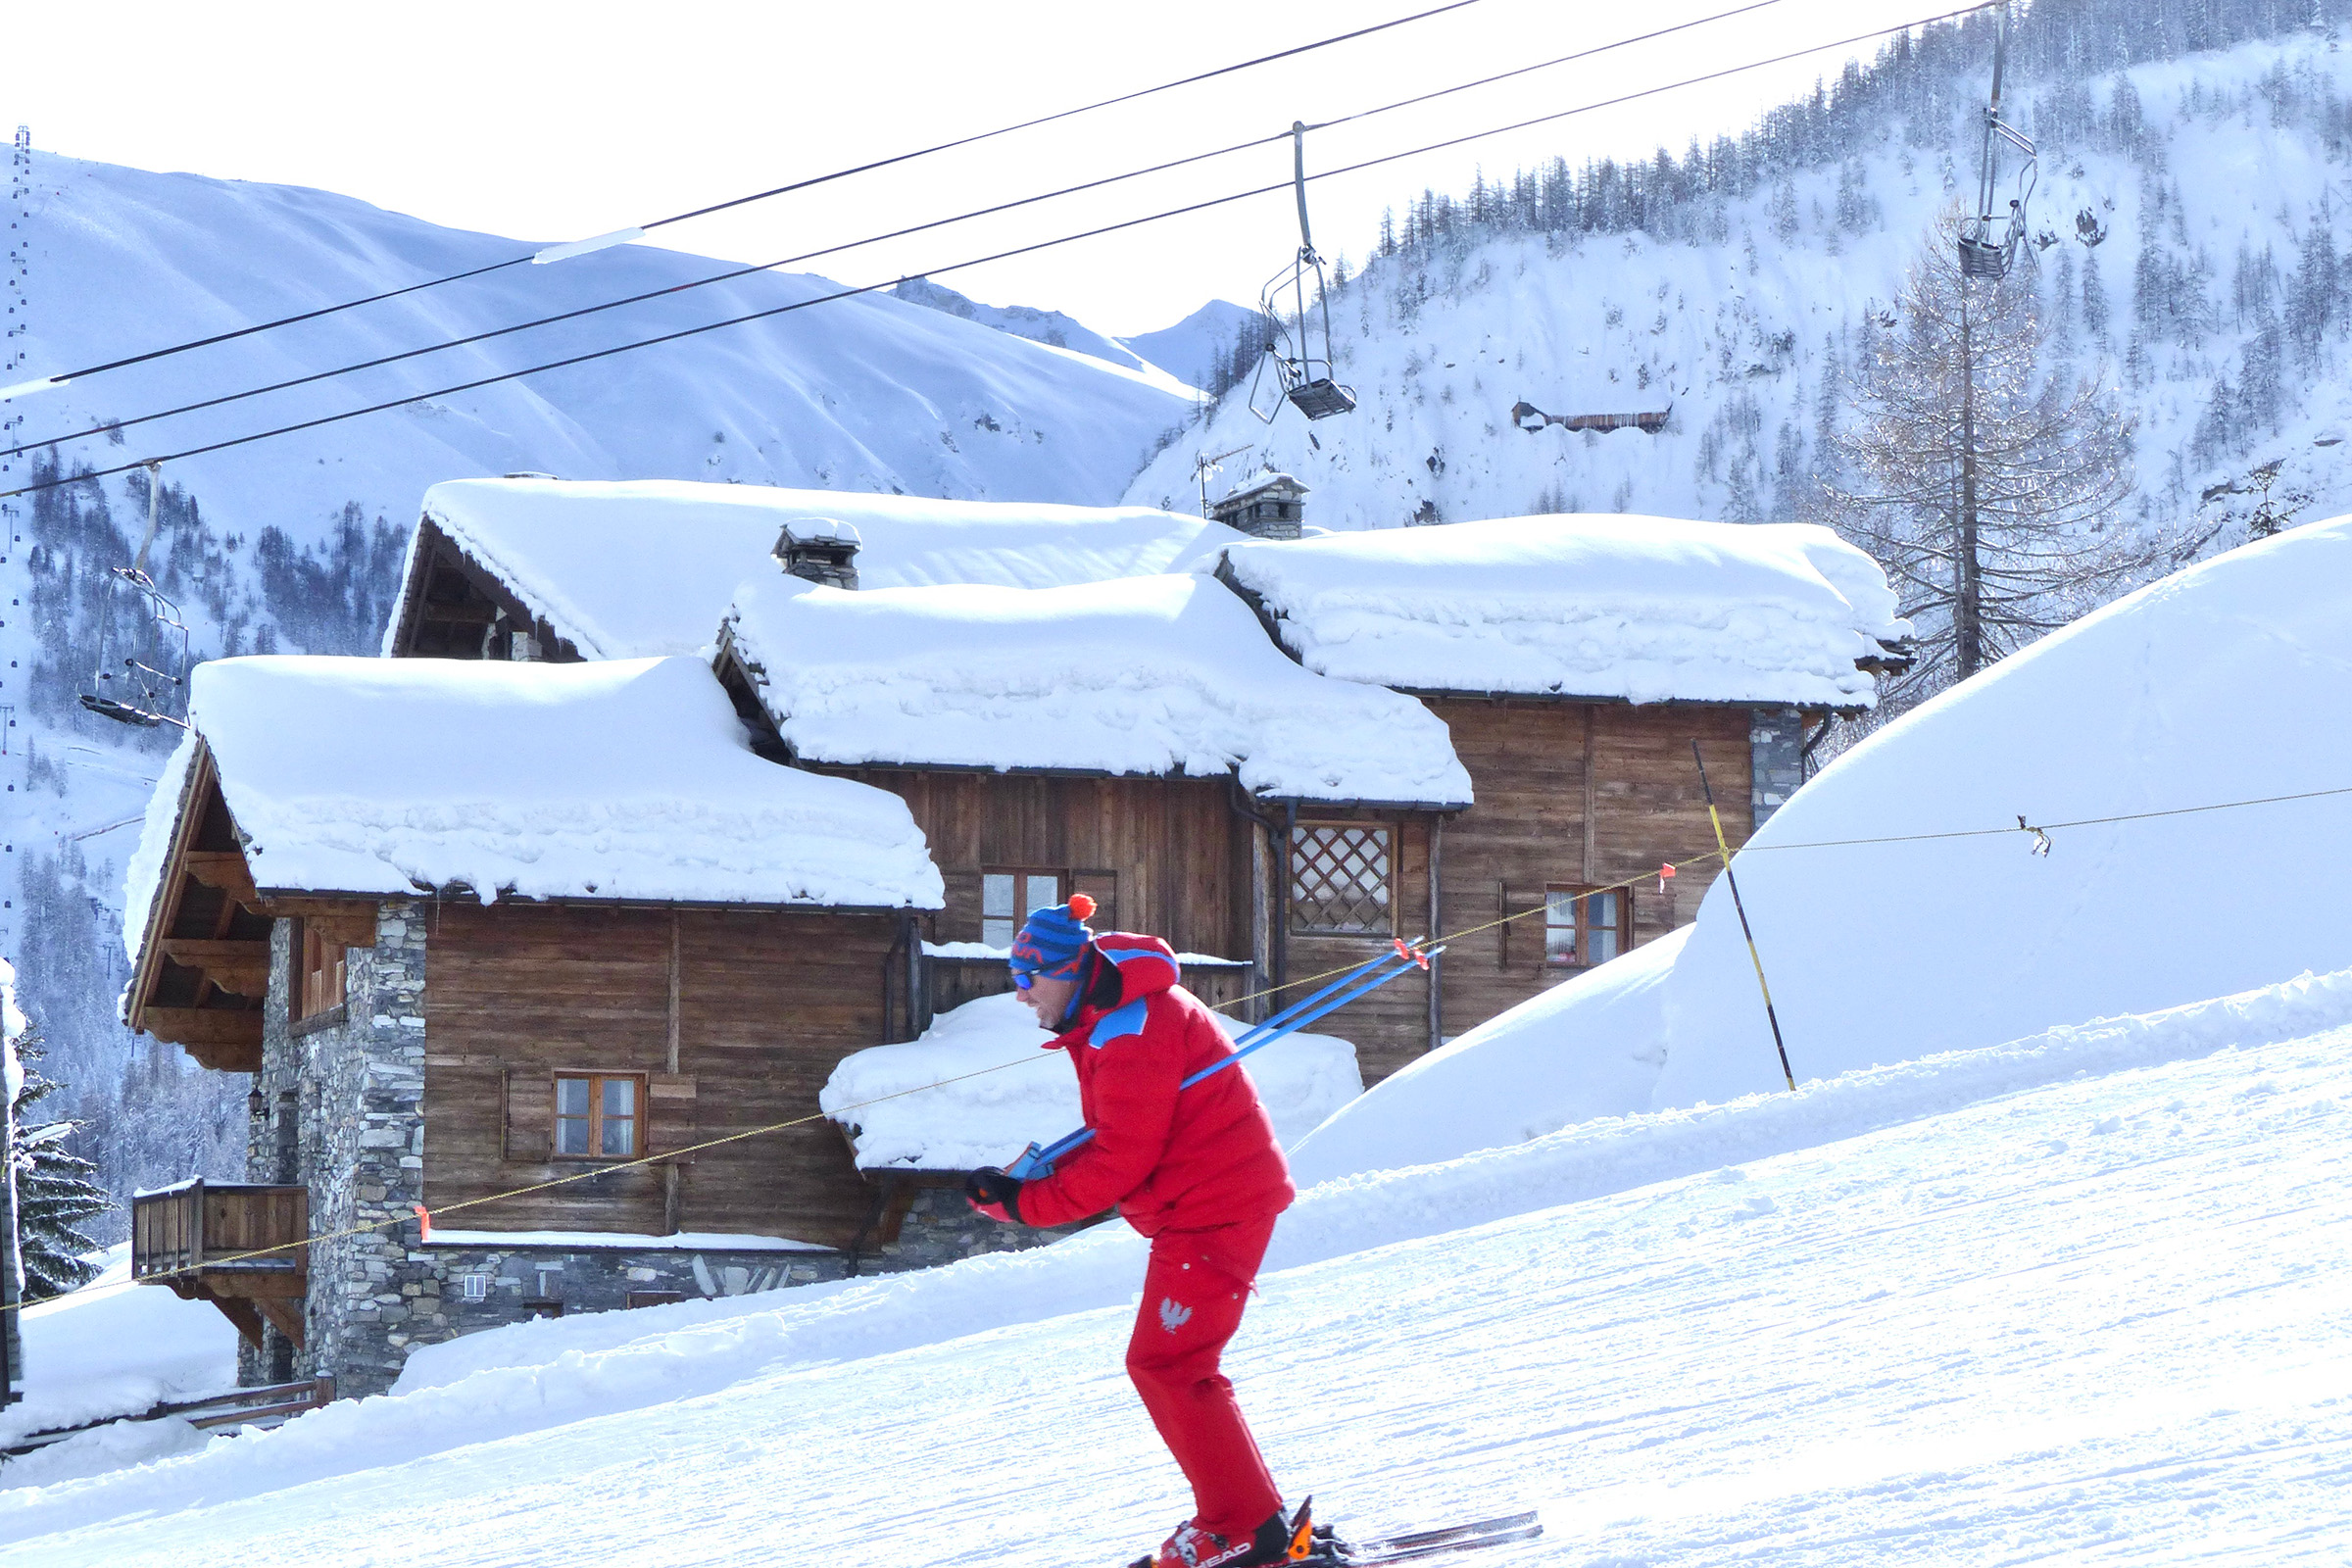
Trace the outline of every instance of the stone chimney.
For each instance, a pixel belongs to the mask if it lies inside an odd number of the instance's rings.
[[[853,591],[859,588],[856,558],[862,542],[856,526],[830,518],[808,517],[786,523],[772,552],[788,574],[817,583]]]
[[[1265,539],[1294,540],[1301,536],[1303,499],[1308,489],[1289,473],[1266,471],[1248,477],[1210,508],[1212,518],[1247,534]]]

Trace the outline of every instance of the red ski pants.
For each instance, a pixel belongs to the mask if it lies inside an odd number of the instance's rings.
[[[1282,1506],[1281,1497],[1235,1397],[1232,1384],[1219,1370],[1221,1352],[1240,1325],[1247,1299],[1275,1225],[1273,1217],[1208,1231],[1161,1232],[1152,1242],[1140,1311],[1125,1360],[1127,1369],[1157,1431],[1194,1490],[1196,1524],[1232,1540],[1246,1539]]]

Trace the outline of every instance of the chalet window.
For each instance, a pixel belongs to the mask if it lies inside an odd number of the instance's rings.
[[[991,947],[1009,948],[1029,911],[1061,903],[1068,878],[1065,870],[984,866],[982,876],[982,942]]]
[[[1385,826],[1350,824],[1300,824],[1294,840],[1292,854],[1292,905],[1294,928],[1301,932],[1387,936],[1394,932],[1391,903],[1391,831]]]
[[[300,1020],[318,1016],[342,1005],[346,1000],[347,974],[347,950],[309,920],[298,921],[295,934],[297,972],[293,993],[293,1019]]]
[[[642,1152],[646,1082],[643,1074],[557,1073],[554,1154],[560,1158],[621,1159],[637,1157]]]
[[[1572,887],[1552,886],[1546,889],[1544,911],[1544,961],[1548,966],[1584,967],[1604,962],[1622,953],[1630,944],[1630,901],[1625,890],[1586,893]]]

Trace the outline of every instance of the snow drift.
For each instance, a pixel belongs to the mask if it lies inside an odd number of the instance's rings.
[[[1047,1144],[1083,1124],[1076,1079],[1061,1054],[1042,1051],[1052,1039],[1017,998],[1009,994],[977,999],[939,1016],[919,1041],[867,1048],[843,1059],[819,1095],[822,1108],[854,1132],[858,1162],[863,1169],[895,1165],[915,1169],[959,1171],[1009,1164],[1029,1143]],[[1333,1036],[1297,1032],[1249,1055],[1237,1069],[1248,1073],[1283,1143],[1303,1137],[1363,1091],[1352,1043]],[[1239,1038],[1250,1026],[1216,1014],[1229,1038]]]
[[[2307,526],[2200,564],[2078,621],[1890,724],[1806,784],[1735,861],[1796,1072],[1805,1079],[2019,1036],[2069,1018],[2143,1011],[2242,989],[2297,968],[2332,969],[2352,951],[2352,795],[2054,829],[2046,857],[2015,825],[2062,823],[2352,787],[2352,517]],[[1654,1103],[1685,1104],[1770,1088],[1780,1076],[1727,887],[1709,891],[1667,991],[1668,1050]],[[1990,836],[1806,849],[1813,843],[1972,831]]]

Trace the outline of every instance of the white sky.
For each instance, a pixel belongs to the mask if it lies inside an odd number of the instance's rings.
[[[672,5],[416,0],[395,4],[114,1],[101,14],[55,2],[12,7],[0,36],[0,118],[30,124],[36,148],[119,164],[327,188],[437,222],[548,242],[598,233],[1409,14],[1430,0],[1312,6],[1288,0],[1197,0],[1182,6],[910,0],[851,6],[723,0]],[[1726,10],[1744,0],[1481,0],[1467,9],[1179,91],[660,231],[662,243],[733,261],[768,261],[1333,117]],[[1126,335],[1170,324],[1211,296],[1248,303],[1298,244],[1287,192],[962,272],[938,270],[958,260],[1287,178],[1291,149],[1283,144],[804,265],[849,282],[925,271],[980,300],[1059,308],[1102,331]],[[1749,15],[1308,137],[1310,172],[1635,91],[1953,8],[1964,0],[1778,0]],[[1310,185],[1319,248],[1360,259],[1387,205],[1557,155],[1632,157],[1745,125],[1871,43]]]

